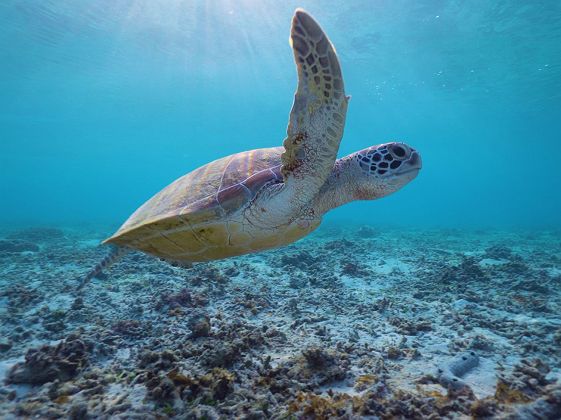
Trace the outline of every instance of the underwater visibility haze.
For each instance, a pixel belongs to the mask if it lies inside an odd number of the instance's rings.
[[[83,2],[6,0],[0,4],[0,404],[0,418],[84,418],[382,418],[561,418],[561,3],[557,1],[408,1],[136,0]]]
[[[214,159],[237,152],[280,145],[284,137],[297,77],[287,39],[293,9],[304,6],[326,29],[340,56],[347,94],[352,95],[340,156],[374,144],[401,139],[422,151],[426,167],[414,186],[379,203],[357,203],[340,209],[330,217],[411,225],[484,226],[559,225],[559,153],[561,73],[559,7],[558,1],[543,1],[522,5],[516,2],[396,1],[305,2],[231,1],[154,1],[94,2],[88,6],[68,1],[6,1],[0,7],[2,23],[1,53],[2,183],[2,222],[23,224],[47,222],[120,222],[145,200],[178,177]]]

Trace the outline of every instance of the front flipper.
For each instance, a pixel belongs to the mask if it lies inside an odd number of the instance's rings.
[[[292,21],[290,42],[293,49],[298,75],[298,85],[294,100],[284,145],[285,151],[282,156],[282,172],[287,189],[292,192],[290,201],[295,205],[307,203],[316,195],[332,171],[342,137],[346,115],[348,99],[345,95],[341,70],[335,50],[325,33],[310,15],[301,9],[297,9]]]

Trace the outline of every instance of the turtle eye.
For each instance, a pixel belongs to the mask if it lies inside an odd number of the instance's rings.
[[[388,148],[390,152],[394,159],[401,160],[402,160],[406,159],[411,152],[410,151],[406,145],[401,143],[392,143]]]

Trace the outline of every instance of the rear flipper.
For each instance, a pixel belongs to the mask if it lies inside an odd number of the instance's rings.
[[[121,258],[125,254],[129,251],[127,248],[111,245],[111,248],[108,254],[81,280],[79,286],[78,284],[77,290],[81,290],[90,280],[100,274],[104,269],[108,268]]]

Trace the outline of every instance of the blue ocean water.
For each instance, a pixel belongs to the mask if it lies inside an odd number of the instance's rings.
[[[137,0],[82,2],[67,1],[2,1],[0,7],[0,223],[31,224],[101,222],[119,224],[144,201],[179,176],[218,157],[240,151],[281,145],[297,80],[288,40],[290,20],[295,7],[304,7],[318,19],[338,50],[348,93],[352,95],[340,157],[370,145],[395,140],[404,140],[422,152],[424,167],[417,179],[397,194],[376,202],[355,202],[328,214],[328,221],[364,221],[382,225],[511,227],[557,226],[561,224],[560,164],[561,146],[561,2],[554,0],[534,2],[502,1],[285,1],[167,1]]]
[[[95,0],[1,0],[0,5],[0,418],[296,418],[300,419],[355,418],[561,418],[561,5],[561,1],[407,0]],[[337,49],[350,102],[340,157],[379,143],[404,140],[422,154],[423,170],[407,187],[382,200],[349,203],[326,214],[324,225],[301,241],[276,249],[207,262],[178,261],[189,247],[211,256],[223,255],[204,241],[221,230],[196,225],[197,243],[184,241],[184,230],[115,248],[100,244],[145,201],[180,176],[224,155],[282,144],[296,85],[296,73],[288,38],[295,7],[304,7],[320,22]],[[130,249],[138,246],[163,256],[164,260]]]

